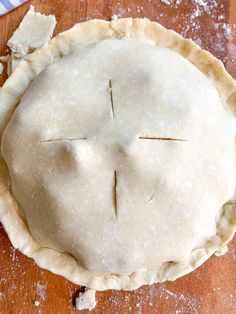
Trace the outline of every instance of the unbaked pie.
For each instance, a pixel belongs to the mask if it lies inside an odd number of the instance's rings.
[[[64,276],[75,283],[99,290],[112,289],[135,289],[142,285],[175,279],[193,270],[232,238],[236,228],[236,210],[234,197],[236,184],[235,131],[236,84],[218,60],[191,41],[184,39],[176,33],[146,19],[125,18],[110,22],[95,20],[75,25],[72,29],[60,34],[23,60],[3,86],[0,93],[0,123],[2,139],[0,218],[14,246],[26,255],[33,258],[38,265]]]

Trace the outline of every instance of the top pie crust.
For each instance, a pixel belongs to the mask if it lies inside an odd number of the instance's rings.
[[[235,124],[236,84],[224,68],[221,62],[189,40],[184,39],[178,34],[146,19],[135,19],[127,18],[114,21],[94,20],[76,25],[71,29],[57,36],[24,60],[0,90],[0,127],[2,136],[0,219],[14,246],[33,259],[39,266],[64,276],[73,282],[98,290],[113,289],[133,290],[142,285],[178,278],[196,268],[233,237],[236,226],[236,209],[234,200],[235,184]]]

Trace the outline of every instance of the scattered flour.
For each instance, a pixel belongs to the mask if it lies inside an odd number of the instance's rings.
[[[161,0],[164,4],[169,5],[174,3],[174,1],[172,0]]]
[[[225,19],[225,16],[222,14],[218,16],[218,21],[221,21]]]
[[[168,5],[172,5],[173,4],[177,6],[182,3],[182,0],[161,0],[164,4]]]
[[[160,306],[160,310],[164,308],[165,304],[168,304],[168,311],[164,314],[172,314],[176,313],[183,314],[200,314],[200,308],[199,299],[196,299],[192,294],[186,293],[176,292],[172,290],[167,288],[167,284],[157,284],[155,285],[145,286],[140,289],[130,292],[125,292],[125,294],[119,291],[113,291],[108,300],[107,306],[110,305],[109,309],[111,314],[130,313],[141,314],[145,312],[150,313],[157,313],[157,307]]]
[[[228,46],[228,47],[230,54],[234,55],[236,59],[236,45],[232,43],[231,42]]]
[[[206,3],[210,1],[205,0],[195,0],[195,4],[198,4],[202,6],[206,6],[208,4]]]
[[[200,7],[196,7],[193,11],[191,18],[191,19],[201,16],[202,12],[199,8]]]
[[[115,12],[116,12],[116,14],[119,18],[124,16],[125,14],[126,16],[126,12],[129,10],[123,7],[118,7]]]
[[[170,300],[174,301],[175,309],[176,312],[177,310],[177,313],[184,313],[199,314],[199,305],[197,299],[188,294],[179,293],[172,291],[171,291],[164,286],[166,285],[160,284],[159,286],[161,298],[165,298],[167,300],[171,299]]]
[[[182,0],[161,0],[164,4],[169,5],[173,5],[174,4],[176,6],[180,5],[182,2]]]
[[[47,285],[46,284],[44,285],[40,283],[36,283],[34,284],[35,292],[36,296],[40,297],[43,300],[45,300],[46,296]]]

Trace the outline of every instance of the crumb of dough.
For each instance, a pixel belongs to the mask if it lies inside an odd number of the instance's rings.
[[[227,245],[223,247],[218,249],[215,253],[215,256],[221,256],[227,253],[228,251],[228,246]]]
[[[96,296],[96,290],[90,289],[85,289],[85,291],[84,292],[80,292],[78,297],[75,300],[75,305],[77,310],[84,310],[86,309],[90,311],[95,308],[97,302],[96,301],[95,294]]]
[[[56,20],[54,15],[45,15],[34,11],[34,7],[31,5],[30,9],[24,17],[19,26],[14,33],[12,37],[8,40],[8,45],[16,57],[20,58],[32,52],[41,46],[51,38],[56,24]]]
[[[118,17],[115,13],[113,16],[112,14],[111,20],[116,21],[118,20]]]
[[[40,302],[36,300],[35,299],[34,304],[37,308],[40,304]]]
[[[7,63],[9,58],[9,55],[5,55],[7,56],[0,56],[0,62]]]
[[[3,72],[4,67],[3,66],[1,62],[0,65],[0,76]]]

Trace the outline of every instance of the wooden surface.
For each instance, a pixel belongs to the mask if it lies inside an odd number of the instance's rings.
[[[236,30],[233,25],[236,21],[236,0],[202,0],[205,6],[198,4],[199,0],[173,0],[173,5],[164,4],[161,0],[140,1],[90,0],[35,0],[28,3],[6,15],[0,18],[0,55],[6,55],[6,42],[24,15],[30,4],[34,4],[38,11],[55,14],[58,22],[56,33],[71,27],[74,23],[93,18],[100,18],[109,19],[114,14],[124,17],[129,16],[147,17],[152,20],[161,22],[165,26],[179,31],[183,36],[192,38],[203,47],[209,50],[222,60],[232,75],[236,78]],[[98,292],[97,297],[98,305],[92,313],[117,313],[121,314],[126,313],[194,314],[201,313],[227,314],[236,313],[236,238],[230,244],[228,253],[221,257],[213,257],[201,267],[192,273],[174,282],[143,287],[133,292],[116,291]],[[76,313],[73,303],[73,298],[79,292],[79,287],[54,274],[38,268],[31,260],[12,248],[7,236],[0,225],[0,314],[40,313],[45,314],[58,313]],[[5,74],[0,77],[0,85],[5,80]],[[36,307],[33,301],[39,301],[40,305]]]

